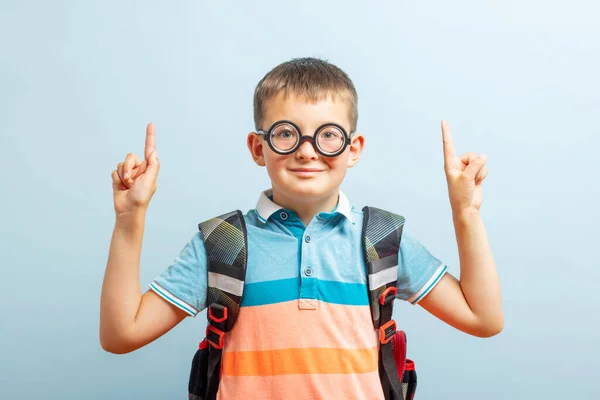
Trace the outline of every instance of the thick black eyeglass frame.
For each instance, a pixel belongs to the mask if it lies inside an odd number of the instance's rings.
[[[261,129],[257,130],[257,134],[262,136],[268,143],[270,148],[276,153],[282,155],[293,154],[305,140],[310,141],[314,149],[323,156],[328,157],[335,157],[343,153],[347,146],[351,144],[351,140],[353,133],[349,135],[343,127],[335,123],[326,123],[318,127],[313,134],[313,136],[303,136],[299,127],[293,122],[285,120],[281,120],[272,124],[270,128],[266,132]],[[333,126],[341,130],[344,135],[344,143],[336,153],[327,153],[320,149],[316,142],[315,138],[316,134],[326,126]],[[294,127],[300,135],[300,137],[296,145],[288,151],[282,151],[276,148],[271,140],[273,131],[275,127],[282,124],[288,124]]]

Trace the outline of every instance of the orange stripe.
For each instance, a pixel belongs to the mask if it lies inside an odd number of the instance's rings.
[[[299,309],[299,299],[281,303],[241,308],[235,327],[226,337],[224,352],[243,351],[272,350],[294,348],[338,348],[357,349],[374,347],[378,345],[378,338],[377,333],[372,324],[369,306],[353,306],[334,304],[316,301],[316,310],[305,310]]]
[[[378,371],[368,373],[347,375],[338,374],[316,375],[286,375],[259,377],[242,376],[222,376],[219,386],[218,399],[229,400],[274,399],[333,399],[356,400],[383,400],[384,398]]]
[[[377,370],[378,347],[365,349],[308,348],[301,348],[261,351],[233,352],[224,352],[222,363],[223,375],[246,376],[263,376],[293,374],[350,374],[370,372]]]

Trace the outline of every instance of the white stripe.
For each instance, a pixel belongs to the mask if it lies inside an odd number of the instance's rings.
[[[241,297],[243,293],[244,282],[234,278],[224,275],[212,272],[208,272],[208,282],[209,286],[217,288],[221,290],[232,294]]]
[[[186,312],[190,315],[194,317],[200,312],[194,307],[175,296],[171,293],[159,285],[155,281],[149,285],[152,290],[158,295],[172,304],[176,306]]]
[[[420,290],[415,293],[408,301],[414,305],[418,303],[423,297],[432,290],[439,281],[442,275],[446,272],[447,268],[444,264],[441,264],[435,272],[431,277]]]
[[[390,282],[397,280],[398,276],[398,265],[388,268],[368,276],[369,282],[369,287],[371,291],[382,286]]]

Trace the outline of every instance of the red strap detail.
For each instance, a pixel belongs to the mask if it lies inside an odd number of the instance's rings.
[[[227,307],[224,307],[223,310],[223,317],[221,318],[217,318],[212,314],[212,310],[210,306],[208,309],[209,314],[209,318],[214,321],[218,323],[222,322],[226,320],[227,320],[228,315],[228,311]]]
[[[394,320],[391,320],[379,328],[380,332],[380,343],[385,344],[392,340],[395,335],[396,334],[387,335],[386,332],[391,327],[393,327],[393,332],[396,332],[396,324]]]
[[[210,345],[217,349],[222,349],[224,344],[224,337],[225,333],[217,328],[211,325],[209,325],[208,324],[206,333],[207,335],[207,339]],[[209,331],[213,332],[219,336],[219,338],[218,342],[211,341],[209,335]]]
[[[398,376],[402,382],[403,375],[405,368],[405,359],[406,361],[406,369],[408,369],[408,360],[406,360],[406,336],[404,331],[399,330],[395,334],[393,338],[394,357],[398,372]]]
[[[208,347],[208,342],[206,338],[201,342],[200,342],[199,346],[199,350],[200,350],[204,349]]]
[[[386,300],[390,292],[393,292],[393,296],[390,298],[394,299],[397,293],[397,288],[394,286],[392,286],[388,288],[381,294],[380,299],[380,303],[381,305],[385,305],[386,304]]]

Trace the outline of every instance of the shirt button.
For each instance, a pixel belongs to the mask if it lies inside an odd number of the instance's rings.
[[[308,243],[310,242],[311,238],[308,234],[305,238],[305,242]]]
[[[281,219],[283,220],[287,220],[288,216],[289,215],[285,212],[281,212],[280,215]]]
[[[306,267],[308,268],[305,268],[304,272],[306,276],[311,276],[312,274],[312,269],[310,267]]]

